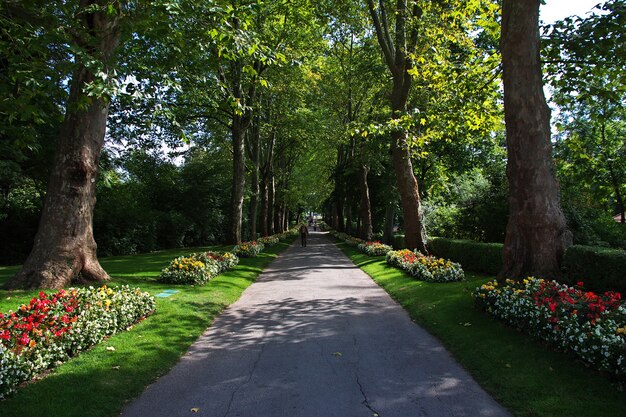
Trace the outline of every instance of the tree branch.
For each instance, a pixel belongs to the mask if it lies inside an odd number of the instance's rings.
[[[392,73],[395,74],[397,71],[394,58],[394,51],[390,48],[394,47],[385,39],[384,31],[381,24],[378,13],[375,8],[373,0],[367,0],[368,7],[374,24],[377,37],[380,46],[382,50],[387,64]]]

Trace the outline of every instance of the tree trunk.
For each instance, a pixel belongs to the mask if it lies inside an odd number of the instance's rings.
[[[385,219],[383,237],[385,243],[391,245],[393,242],[393,231],[395,216],[395,203],[388,203],[385,212]]]
[[[530,276],[553,278],[561,274],[560,268],[566,248],[571,242],[571,233],[567,230],[566,222],[559,203],[559,188],[553,172],[552,149],[550,141],[550,112],[544,97],[540,60],[539,26],[538,26],[540,0],[504,0],[501,34],[501,48],[503,61],[504,100],[507,143],[507,176],[509,184],[509,218],[506,231],[503,254],[503,267],[499,274],[499,278],[521,279]]]
[[[242,217],[245,183],[245,155],[244,151],[245,147],[245,130],[238,119],[240,119],[237,115],[233,119],[231,128],[233,152],[233,174],[231,194],[231,202],[230,232],[229,237],[230,243],[235,244],[241,242]]]
[[[267,223],[268,235],[274,235],[274,222],[275,200],[275,180],[273,172],[270,171],[267,185],[268,191],[268,204]]]
[[[259,188],[260,144],[260,119],[257,114],[254,121],[254,128],[252,133],[251,148],[251,161],[252,165],[251,180],[251,194],[249,211],[250,231],[250,240],[257,240],[257,231],[259,196],[260,191]]]
[[[362,165],[360,171],[359,180],[361,196],[360,207],[361,231],[360,236],[362,239],[370,241],[372,238],[373,232],[372,227],[371,204],[369,194],[369,189],[367,177],[368,177],[368,168],[366,165]]]
[[[110,278],[98,262],[92,226],[93,211],[96,200],[95,193],[99,159],[104,141],[109,103],[108,99],[88,97],[84,90],[87,84],[95,81],[94,73],[80,64],[72,76],[66,114],[60,133],[57,150],[38,229],[32,250],[19,273],[6,284],[7,289],[25,288],[63,288],[74,280],[85,281],[105,281]],[[120,39],[118,15],[95,11],[83,12],[82,19],[87,33],[95,38],[83,41],[91,47],[93,55],[101,57],[107,71],[109,62]],[[94,5],[101,6],[101,2],[84,0],[79,3],[82,10]]]
[[[268,197],[267,182],[265,178],[263,178],[260,184],[261,209],[259,223],[261,227],[261,234],[263,237],[268,236],[268,220],[267,222],[268,216]]]

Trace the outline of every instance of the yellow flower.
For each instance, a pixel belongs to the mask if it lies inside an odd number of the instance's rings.
[[[619,328],[618,328],[616,332],[617,335],[622,335],[626,336],[626,326],[623,327]]]

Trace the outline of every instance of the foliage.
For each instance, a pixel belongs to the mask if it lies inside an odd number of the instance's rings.
[[[383,244],[379,241],[366,241],[357,245],[358,249],[370,256],[381,256],[385,255],[392,250],[391,246]]]
[[[278,236],[274,235],[272,236],[266,236],[258,239],[258,242],[266,246],[270,247],[278,243],[280,239],[279,238]]]
[[[449,239],[436,237],[429,240],[429,247],[432,253],[437,256],[448,258],[463,265],[464,269],[476,272],[491,274],[495,275],[502,269],[502,251],[503,245],[500,243],[484,243],[467,240]]]
[[[205,258],[211,259],[217,262],[219,267],[219,273],[224,272],[229,270],[235,267],[239,262],[239,258],[234,254],[230,252],[221,252],[210,251],[196,254],[196,256],[199,260],[203,262]]]
[[[626,304],[622,301],[619,293],[609,292],[599,295],[584,290],[582,281],[574,287],[540,279],[529,278],[522,281],[507,280],[506,285],[500,286],[497,281],[489,282],[477,288],[474,293],[477,307],[502,320],[514,327],[554,346],[574,353],[580,358],[600,370],[609,372],[622,377],[626,376]]]
[[[113,288],[103,286],[96,289],[94,287],[63,290],[53,294],[40,293],[38,297],[32,298],[28,305],[22,305],[16,312],[0,313],[0,342],[3,354],[0,385],[0,398],[14,391],[19,383],[30,379],[41,372],[55,366],[82,351],[98,343],[108,336],[124,330],[153,312],[155,308],[155,300],[147,293],[124,286]]]
[[[429,196],[424,202],[425,222],[430,233],[435,236],[489,242],[503,242],[508,214],[508,189],[503,164],[497,163],[482,169],[474,169],[453,177],[437,192]]]
[[[240,243],[233,248],[233,253],[238,256],[243,258],[256,257],[259,253],[263,251],[264,247],[263,243],[255,241],[251,241],[249,242],[244,242]]]
[[[425,256],[418,252],[405,249],[395,251],[389,251],[385,259],[388,264],[403,270],[413,277],[423,281],[432,282],[443,282],[462,281],[464,278],[464,273],[460,264],[442,258],[438,258],[431,256]]]
[[[160,282],[176,284],[205,285],[211,279],[217,275],[220,271],[220,266],[217,260],[201,253],[199,254],[193,254],[189,256],[182,256],[175,259],[161,273],[159,277]]]
[[[588,288],[598,292],[611,291],[618,291],[622,293],[626,293],[626,277],[624,271],[626,271],[626,251],[605,248],[574,245],[566,251],[564,262],[566,269],[566,276],[563,281],[571,285],[579,281],[584,281]]]

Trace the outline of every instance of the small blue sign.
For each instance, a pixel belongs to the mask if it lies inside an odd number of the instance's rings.
[[[170,296],[174,294],[180,292],[177,290],[167,289],[169,290],[164,290],[156,295],[156,297],[165,298]]]

